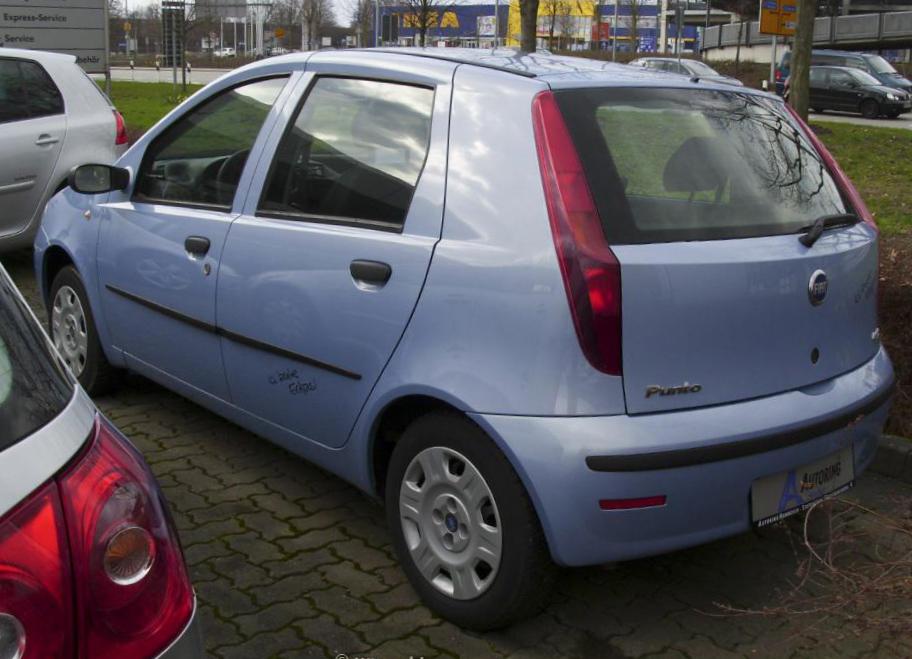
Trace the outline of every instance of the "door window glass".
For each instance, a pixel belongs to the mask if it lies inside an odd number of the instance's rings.
[[[428,151],[434,91],[427,88],[388,82],[326,77],[317,80],[278,148],[259,208],[261,214],[280,217],[302,217],[319,221],[362,224],[397,230],[402,227]]]
[[[141,201],[156,201],[228,209],[232,202],[249,153],[270,110],[286,82],[288,77],[277,77],[249,83],[236,87],[209,100],[189,112],[173,124],[149,146],[145,154],[136,185],[135,198]]]
[[[826,83],[826,71],[822,69],[818,69],[812,67],[810,71],[810,87],[824,87]]]
[[[64,113],[64,103],[61,95],[55,84],[41,66],[35,62],[12,59],[0,59],[0,123],[60,114]]]

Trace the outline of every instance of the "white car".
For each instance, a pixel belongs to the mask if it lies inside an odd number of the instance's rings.
[[[99,161],[111,165],[126,149],[128,141],[124,120],[100,89],[76,63],[74,56],[36,51],[3,48],[0,52],[0,196],[0,252],[31,245],[47,200],[65,186],[69,172],[74,166]]]
[[[226,47],[215,50],[213,54],[216,57],[236,57],[236,52],[235,48],[231,47]]]

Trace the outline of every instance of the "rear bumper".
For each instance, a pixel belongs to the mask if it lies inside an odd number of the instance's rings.
[[[203,659],[206,655],[203,642],[196,600],[191,618],[180,635],[156,659]]]
[[[743,532],[751,527],[750,486],[755,479],[809,463],[849,446],[853,448],[856,477],[871,463],[889,410],[894,374],[887,354],[882,348],[873,359],[858,369],[810,387],[760,399],[693,410],[633,416],[585,417],[530,417],[477,415],[473,418],[497,440],[524,481],[539,514],[555,561],[565,565],[586,565],[663,553]],[[598,500],[647,497],[666,495],[665,506],[633,510],[600,510]]]

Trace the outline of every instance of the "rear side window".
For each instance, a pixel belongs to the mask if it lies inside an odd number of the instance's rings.
[[[147,148],[138,177],[134,197],[140,201],[154,201],[185,205],[202,206],[225,210],[230,209],[247,158],[265,120],[286,82],[286,76],[252,82],[233,88],[210,99],[181,117]]]
[[[844,200],[817,152],[787,119],[778,100],[734,91],[642,88],[602,88],[560,91],[555,94],[584,167],[609,242],[617,244],[754,237],[796,232],[823,215],[847,212]]]
[[[39,329],[18,296],[4,271],[0,268],[0,452],[48,423],[65,408],[73,393],[74,387],[51,352],[44,335]]]
[[[64,113],[64,101],[58,89],[50,77],[40,65],[30,61],[0,58],[0,123],[57,115]]]
[[[428,88],[381,81],[325,77],[316,81],[278,148],[259,208],[260,215],[366,226],[379,229],[401,230],[428,152],[434,91]]]

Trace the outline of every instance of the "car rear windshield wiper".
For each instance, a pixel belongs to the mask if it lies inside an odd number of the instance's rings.
[[[799,239],[802,245],[809,248],[819,239],[825,229],[840,226],[846,226],[859,222],[858,216],[853,213],[839,213],[837,214],[823,215],[815,220],[812,224],[801,228],[798,232],[803,234]]]

